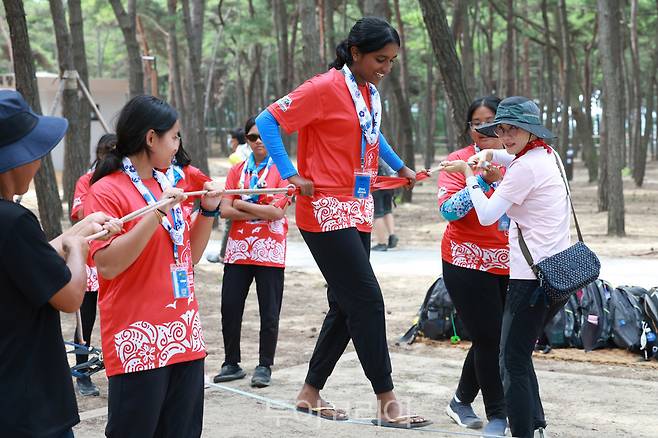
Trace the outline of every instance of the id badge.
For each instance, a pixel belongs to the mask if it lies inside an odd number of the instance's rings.
[[[370,186],[371,176],[369,172],[365,172],[358,170],[360,171],[355,171],[355,180],[353,196],[358,199],[365,199],[369,197],[370,193]]]
[[[186,298],[190,297],[190,292],[188,276],[188,268],[187,264],[183,263],[170,264],[170,268],[173,286],[174,296],[175,299]]]
[[[505,214],[504,214],[499,218],[498,223],[498,230],[501,231],[508,231],[510,226],[510,218]]]

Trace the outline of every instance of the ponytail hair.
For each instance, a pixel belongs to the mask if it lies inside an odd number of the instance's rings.
[[[344,65],[351,66],[353,59],[351,53],[351,47],[356,47],[362,53],[370,53],[381,49],[388,44],[393,43],[399,46],[401,44],[398,32],[386,21],[377,17],[363,17],[356,22],[350,31],[348,38],[342,41],[336,48],[336,59],[329,65],[329,69],[333,68],[340,70]]]
[[[146,140],[146,135],[151,129],[158,135],[162,135],[171,129],[179,118],[177,111],[163,100],[150,95],[139,95],[131,99],[122,109],[118,117],[116,128],[117,144],[107,155],[98,161],[91,182],[92,184],[107,175],[121,169],[121,164],[124,157],[137,154],[143,151],[148,151]]]

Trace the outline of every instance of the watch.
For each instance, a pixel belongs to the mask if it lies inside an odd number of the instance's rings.
[[[208,210],[206,209],[202,206],[200,206],[200,211],[202,216],[215,218],[219,216],[220,212],[219,208],[219,204],[216,209],[212,210]]]

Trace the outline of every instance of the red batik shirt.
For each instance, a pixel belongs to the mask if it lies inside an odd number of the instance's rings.
[[[278,220],[252,220],[248,221],[240,220],[232,221],[224,259],[224,264],[244,264],[285,268],[286,240],[288,228],[288,218],[284,217]],[[247,164],[247,160],[232,167],[227,177],[225,188],[229,189],[250,188],[250,175],[245,173],[242,187],[240,187],[240,180],[243,175],[243,169]],[[288,181],[281,178],[276,165],[272,164],[268,169],[261,170],[258,175],[260,180],[264,172],[268,172],[265,178],[266,188],[282,188],[288,186]],[[283,209],[290,202],[286,194],[277,194],[273,195],[261,195],[258,199],[258,204],[271,204]],[[224,195],[230,200],[240,199],[240,195]]]
[[[177,363],[195,360],[206,357],[205,344],[194,289],[194,275],[191,254],[189,209],[183,208],[183,217],[185,222],[184,245],[178,247],[179,262],[188,264],[189,298],[175,299],[170,267],[175,262],[172,241],[168,233],[162,226],[158,227],[137,259],[124,271],[113,279],[106,279],[99,275],[100,290],[98,303],[100,316],[102,344],[107,376],[158,368]],[[85,212],[102,211],[114,217],[121,217],[146,205],[146,202],[127,175],[119,171],[104,177],[92,185],[85,206]],[[120,235],[131,230],[142,218],[124,223],[124,231],[106,241],[93,241],[89,253],[93,256]],[[157,199],[161,196],[162,190],[154,177],[142,181]],[[169,221],[173,220],[170,212]]]
[[[465,216],[460,219],[449,222],[443,236],[441,248],[442,259],[448,263],[458,266],[503,275],[509,275],[509,253],[508,230],[499,230],[499,221],[486,227],[480,224],[475,209],[471,209]],[[438,203],[439,207],[453,195],[466,187],[466,179],[462,173],[456,173],[440,172],[438,180]],[[476,153],[475,146],[471,145],[448,155],[447,160],[466,160]],[[490,189],[485,195],[490,198],[493,194],[494,190]],[[476,174],[482,171],[477,169]]]
[[[268,109],[288,134],[298,131],[298,175],[315,182],[316,192],[312,197],[297,196],[296,221],[300,229],[312,232],[322,232],[354,227],[363,232],[371,232],[374,210],[373,198],[359,199],[353,197],[355,171],[360,170],[362,133],[352,98],[341,71],[331,69],[304,82],[301,86],[268,107]],[[365,170],[375,177],[377,173],[379,142],[373,145],[366,144],[365,160]],[[359,87],[367,106],[371,107],[368,88],[364,85]]]

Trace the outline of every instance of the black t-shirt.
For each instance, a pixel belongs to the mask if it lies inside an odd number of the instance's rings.
[[[35,216],[27,208],[0,199],[0,435],[15,437],[45,437],[58,436],[79,422],[76,400],[62,336],[59,312],[48,303],[52,296],[70,281],[71,274],[65,262],[48,242]]]

